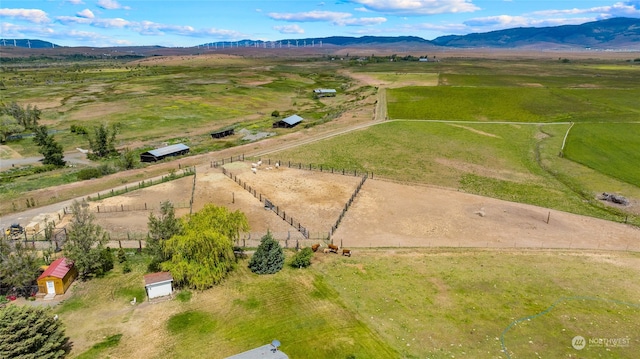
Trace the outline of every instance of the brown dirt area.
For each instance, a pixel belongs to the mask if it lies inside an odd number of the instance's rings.
[[[502,248],[556,248],[622,250],[640,250],[640,229],[618,223],[522,204],[483,197],[441,188],[401,184],[375,179],[368,179],[333,236],[334,243],[347,247],[479,247]],[[313,236],[321,232],[327,234],[352,194],[361,178],[355,176],[305,170],[263,164],[254,175],[250,170],[250,162],[237,162],[224,166],[261,196],[266,197],[309,230]],[[296,230],[272,211],[266,210],[258,198],[215,168],[198,170],[195,194],[194,212],[209,203],[244,212],[248,217],[253,239],[269,230],[277,234],[290,232],[293,238],[301,238]],[[160,202],[166,200],[176,203],[189,202],[193,178],[189,177],[96,202],[92,205],[110,206]],[[99,214],[97,222],[110,231],[146,232],[147,210]],[[188,214],[188,207],[177,211],[178,215]]]

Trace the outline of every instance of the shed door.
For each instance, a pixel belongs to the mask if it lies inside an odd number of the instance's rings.
[[[55,294],[55,288],[54,281],[48,281],[46,282],[47,288],[47,293],[50,294]]]

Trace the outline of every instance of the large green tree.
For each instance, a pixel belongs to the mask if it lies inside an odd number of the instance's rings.
[[[55,141],[53,135],[49,134],[46,126],[42,125],[37,127],[35,130],[35,134],[33,140],[39,148],[38,152],[44,155],[43,164],[49,164],[61,167],[65,165],[63,150],[62,146]]]
[[[98,225],[94,223],[94,215],[90,213],[87,202],[79,202],[74,200],[71,206],[73,217],[67,228],[67,239],[64,246],[64,250],[66,257],[73,261],[79,273],[83,278],[87,278],[91,276],[100,276],[110,269],[109,264],[105,261],[109,260],[109,256],[103,252],[108,251],[105,246],[109,238],[107,233]],[[111,261],[113,261],[113,256],[110,257]]]
[[[27,129],[35,130],[38,125],[42,111],[36,106],[28,105],[24,108],[20,106],[17,102],[13,101],[12,103],[6,104],[2,103],[0,107],[0,113],[8,114],[17,120],[20,125]]]
[[[119,131],[119,126],[115,124],[109,127],[105,124],[102,124],[94,128],[93,135],[88,137],[89,145],[92,151],[89,158],[98,159],[113,156],[118,154],[115,145],[116,136]]]
[[[63,358],[70,352],[70,344],[69,339],[65,334],[65,330],[62,322],[52,315],[49,308],[27,306],[10,305],[0,309],[0,358],[41,359],[54,359]]]
[[[169,259],[165,254],[163,248],[164,242],[180,232],[182,227],[179,219],[175,217],[175,209],[173,205],[170,201],[165,201],[161,203],[160,212],[157,217],[152,213],[149,214],[148,223],[149,235],[146,246],[153,258],[149,266],[149,271],[156,271],[160,269],[160,263]]]
[[[278,242],[273,237],[269,231],[265,236],[262,237],[261,242],[254,254],[249,261],[249,267],[252,272],[259,274],[275,274],[283,268],[285,258],[283,249]]]
[[[7,141],[8,137],[14,134],[24,131],[24,127],[19,123],[17,119],[7,114],[0,113],[0,143],[4,143]]]
[[[226,208],[208,205],[201,210],[183,220],[182,231],[164,242],[165,255],[170,259],[162,263],[162,269],[170,271],[177,285],[200,290],[206,289],[222,281],[235,266],[235,258],[233,250],[233,243],[241,231],[249,230],[248,223],[245,215],[239,211],[231,212]]]
[[[40,266],[35,251],[24,247],[20,242],[16,242],[12,251],[9,246],[3,246],[4,249],[0,250],[0,284],[13,288],[21,295],[28,296],[30,294],[30,287],[35,281],[38,276]]]

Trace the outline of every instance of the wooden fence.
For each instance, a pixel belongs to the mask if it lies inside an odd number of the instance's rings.
[[[333,226],[331,227],[330,234],[333,235],[337,229],[347,211],[359,193],[359,192],[364,184],[368,177],[369,176],[365,173],[358,185],[349,199],[346,203],[338,218]]]
[[[297,220],[292,216],[287,214],[285,210],[276,205],[271,201],[266,198],[262,193],[258,193],[256,190],[236,176],[224,168],[222,168],[222,172],[231,179],[250,193],[261,202],[265,204],[265,208],[273,211],[277,215],[285,221],[299,232],[306,238],[308,238],[309,234],[307,229]]]

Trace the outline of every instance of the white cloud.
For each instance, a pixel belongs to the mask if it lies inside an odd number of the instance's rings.
[[[92,11],[88,9],[85,9],[75,14],[79,17],[90,19],[96,18]]]
[[[533,12],[532,15],[537,16],[546,16],[569,15],[596,14],[602,17],[610,17],[633,16],[640,16],[640,1],[629,1],[627,2],[618,2],[610,6],[603,6],[579,9],[578,8],[559,10],[549,10]]]
[[[283,34],[302,34],[304,33],[304,29],[303,29],[297,25],[285,25],[283,26],[274,26],[273,29]]]
[[[329,22],[335,25],[342,26],[358,26],[375,25],[386,22],[386,18],[381,17],[367,18],[354,18],[351,13],[324,11],[309,11],[311,12],[289,13],[271,13],[268,15],[271,19],[292,22]]]
[[[359,4],[368,10],[385,13],[411,16],[430,15],[452,13],[474,12],[481,9],[473,4],[471,0],[347,0],[347,2]]]
[[[76,5],[80,5],[85,3],[81,0],[68,0],[65,2],[70,3]]]
[[[121,5],[118,1],[114,0],[98,0],[98,1],[97,5],[102,8],[105,9],[109,10],[122,9],[130,9],[130,7]]]
[[[7,17],[26,21],[37,24],[46,23],[50,22],[46,12],[38,9],[12,9],[4,8],[0,10],[0,17]]]

